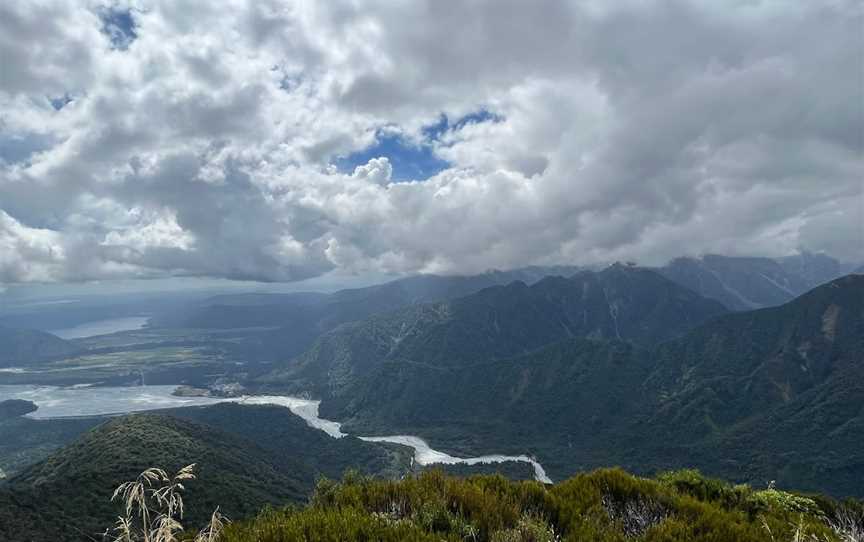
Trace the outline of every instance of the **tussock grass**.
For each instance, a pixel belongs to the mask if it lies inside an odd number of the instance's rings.
[[[184,531],[182,522],[184,511],[183,491],[186,483],[195,479],[195,464],[190,464],[177,471],[174,475],[170,475],[163,469],[152,467],[145,470],[138,475],[135,480],[124,482],[116,488],[110,500],[122,502],[124,513],[117,519],[111,536],[111,529],[106,530],[104,538],[116,542],[177,542]],[[217,509],[213,513],[209,522],[194,538],[194,542],[217,542],[228,521]]]

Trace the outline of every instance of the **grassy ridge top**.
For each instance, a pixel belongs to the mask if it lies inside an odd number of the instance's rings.
[[[232,524],[223,535],[224,542],[256,541],[267,542],[305,540],[350,542],[363,540],[392,541],[508,541],[677,542],[751,542],[810,541],[847,542],[864,532],[864,505],[857,501],[838,502],[818,496],[799,495],[774,489],[756,490],[703,477],[697,471],[679,471],[651,479],[638,478],[616,468],[585,473],[550,487],[536,482],[512,482],[500,476],[450,477],[437,470],[396,482],[347,475],[341,483],[320,482],[309,505],[301,509],[265,510],[257,519]]]

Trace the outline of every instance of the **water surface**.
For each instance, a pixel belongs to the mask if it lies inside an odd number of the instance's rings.
[[[100,320],[87,322],[70,327],[52,330],[48,332],[64,339],[72,339],[83,338],[114,333],[116,332],[140,329],[146,326],[149,317],[143,316],[135,316]]]
[[[39,408],[26,416],[37,419],[107,415],[179,407],[216,404],[225,400],[221,398],[203,397],[180,397],[172,395],[177,386],[92,387],[84,385],[65,387],[26,385],[0,385],[0,401],[8,399],[21,399],[31,401]]]
[[[546,483],[552,483],[541,464],[534,459],[526,455],[513,456],[496,454],[465,458],[460,458],[432,449],[427,442],[417,436],[400,435],[396,436],[370,437],[357,437],[362,440],[370,442],[382,442],[400,444],[413,448],[415,452],[414,459],[419,465],[443,464],[463,464],[470,465],[511,462],[523,462],[531,464],[534,470],[534,476],[536,480]]]
[[[21,399],[31,401],[39,408],[26,416],[39,419],[119,414],[169,408],[209,405],[225,402],[260,405],[272,404],[286,407],[294,414],[304,419],[309,426],[323,431],[333,438],[342,438],[348,435],[342,431],[340,422],[323,419],[319,415],[319,401],[287,396],[249,396],[233,398],[211,397],[181,397],[172,395],[177,386],[165,385],[122,387],[99,387],[84,385],[64,387],[25,385],[0,385],[0,401],[11,399]],[[527,455],[512,456],[495,454],[464,458],[457,457],[435,450],[420,437],[407,435],[390,436],[358,436],[361,440],[372,442],[384,442],[407,446],[414,450],[414,459],[419,465],[444,464],[465,464],[470,465],[509,462],[522,462],[532,464],[536,480],[551,483],[541,464]]]

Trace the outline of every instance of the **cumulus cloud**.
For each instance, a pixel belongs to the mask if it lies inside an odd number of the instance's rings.
[[[589,263],[622,258],[656,264],[677,255],[705,253],[784,255],[799,250],[823,251],[845,260],[864,260],[864,119],[860,3],[853,1],[727,3],[707,1],[638,2],[478,1],[455,7],[438,2],[233,0],[226,5],[202,1],[132,0],[115,2],[42,0],[0,4],[0,282],[69,281],[124,277],[201,276],[274,281],[302,280],[336,269],[348,272],[467,272],[537,263]],[[393,180],[392,156],[378,156],[348,169],[335,166],[371,146],[384,134],[429,149],[449,166],[427,179]]]
[[[390,181],[392,174],[392,167],[387,157],[372,158],[365,164],[355,168],[353,178],[367,180],[372,183],[381,184],[386,184]]]
[[[0,282],[33,281],[49,281],[57,278],[65,259],[65,253],[59,242],[59,235],[49,230],[40,230],[24,226],[4,212],[0,210]]]

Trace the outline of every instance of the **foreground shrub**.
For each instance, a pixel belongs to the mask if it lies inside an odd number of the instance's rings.
[[[267,510],[259,518],[227,526],[223,538],[226,542],[255,541],[262,542],[392,540],[498,542],[631,542],[864,542],[855,538],[860,531],[856,503],[841,506],[828,499],[822,501],[772,488],[759,491],[706,478],[694,471],[669,472],[656,479],[637,478],[619,469],[605,469],[579,475],[551,487],[535,482],[512,482],[500,476],[478,476],[462,479],[431,471],[399,481],[376,480],[349,473],[341,482],[321,481],[308,506],[302,509]]]
[[[257,518],[229,525],[216,510],[206,528],[195,535],[185,532],[182,525],[184,484],[194,479],[193,464],[170,476],[162,469],[149,469],[117,488],[113,498],[122,502],[124,511],[114,530],[113,542],[242,542],[337,541],[502,542],[864,542],[864,505],[856,500],[839,503],[825,497],[812,497],[778,490],[772,485],[762,491],[707,478],[695,471],[679,471],[661,474],[657,479],[637,478],[619,469],[604,469],[578,475],[554,486],[531,481],[512,482],[499,475],[455,478],[433,470],[399,481],[375,479],[349,471],[340,482],[321,479],[306,508],[266,509]]]

